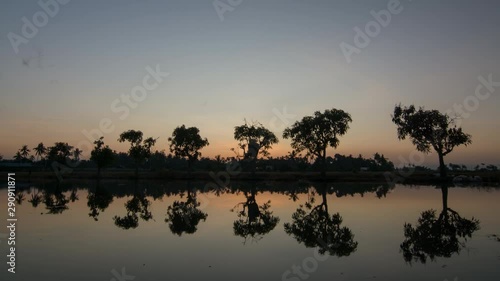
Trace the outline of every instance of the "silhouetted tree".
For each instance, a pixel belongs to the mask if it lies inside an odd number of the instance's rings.
[[[100,139],[94,141],[95,146],[91,153],[91,155],[90,160],[95,162],[97,166],[98,173],[98,177],[102,176],[101,175],[101,169],[109,166],[113,163],[114,159],[114,154],[112,150],[110,149],[108,145],[105,146],[103,141],[103,137],[100,137]]]
[[[238,147],[243,150],[244,154],[244,159],[251,161],[252,165],[252,172],[255,172],[256,166],[256,162],[260,153],[263,156],[269,156],[269,151],[272,147],[273,144],[277,144],[279,141],[275,134],[266,128],[261,124],[257,122],[249,126],[245,120],[245,124],[240,126],[236,126],[234,132],[234,139],[239,141]]]
[[[184,233],[191,234],[196,233],[198,224],[201,220],[205,221],[208,215],[197,208],[201,205],[196,199],[196,194],[192,194],[188,187],[187,202],[174,201],[172,205],[168,207],[167,212],[167,216],[165,222],[169,224],[169,227],[172,233],[180,236]]]
[[[287,234],[292,235],[299,243],[303,243],[307,247],[318,247],[321,254],[329,253],[329,255],[341,257],[348,256],[357,250],[358,242],[354,241],[354,235],[350,229],[346,227],[341,227],[343,220],[338,212],[330,217],[328,209],[326,194],[326,185],[323,185],[319,191],[322,196],[322,204],[313,207],[315,200],[314,191],[305,204],[300,206],[292,215],[293,223],[285,223],[284,227]]]
[[[199,150],[206,146],[210,145],[209,144],[208,140],[201,137],[199,133],[199,129],[195,127],[186,128],[185,125],[180,126],[173,130],[172,137],[167,138],[170,143],[170,150],[175,156],[187,159],[188,163],[188,170],[191,171],[193,163],[202,155]]]
[[[61,142],[56,142],[53,146],[48,148],[47,151],[47,157],[49,161],[56,161],[63,164],[66,163],[70,156],[72,149],[74,148],[67,143]]]
[[[136,171],[135,172],[136,178],[138,178],[139,169],[139,165],[140,165],[151,156],[152,152],[151,153],[151,149],[155,144],[157,140],[150,137],[143,141],[143,134],[141,131],[129,130],[124,132],[120,136],[118,140],[119,142],[123,142],[127,141],[130,142],[131,146],[128,152],[131,158],[133,158],[135,162]]]
[[[405,238],[404,242],[400,245],[405,261],[409,263],[413,261],[419,261],[425,264],[429,257],[432,261],[437,257],[451,257],[452,254],[460,252],[465,246],[465,242],[460,241],[459,238],[466,240],[471,237],[474,232],[480,229],[480,224],[479,220],[472,218],[471,220],[463,218],[455,211],[448,207],[448,186],[441,186],[442,196],[443,208],[438,217],[435,210],[428,210],[423,212],[418,220],[418,224],[415,227],[408,223],[404,224],[404,234]]]
[[[28,160],[28,158],[30,150],[27,145],[23,145],[21,149],[19,151],[23,159]]]
[[[32,149],[35,151],[36,158],[37,156],[37,161],[40,160],[42,160],[47,151],[47,149],[42,142]]]
[[[259,206],[256,201],[255,197],[257,192],[253,186],[249,194],[245,191],[246,202],[239,203],[230,211],[234,212],[239,206],[243,207],[241,211],[237,211],[238,220],[234,221],[233,226],[233,230],[235,235],[245,238],[245,241],[249,237],[256,241],[260,240],[265,235],[272,231],[280,221],[277,216],[273,216],[273,212],[270,210],[271,206],[271,201],[269,200],[265,203]]]
[[[17,151],[15,155],[14,156],[14,160],[19,161],[17,162],[21,163],[23,159],[23,157],[20,151]]]
[[[305,150],[307,151],[306,157],[316,157],[321,160],[322,166],[321,173],[324,178],[326,174],[326,151],[328,147],[336,148],[339,144],[339,137],[345,134],[349,128],[349,124],[352,120],[350,115],[342,110],[336,109],[330,109],[332,110],[327,110],[323,113],[316,111],[314,116],[306,116],[300,121],[295,122],[291,127],[285,129],[283,133],[283,138],[292,140],[291,145],[294,150],[299,152]]]
[[[414,105],[407,107],[402,107],[401,104],[395,107],[392,117],[392,121],[397,125],[397,132],[399,140],[403,140],[408,136],[416,147],[418,151],[425,153],[429,153],[432,147],[437,153],[439,158],[440,176],[446,178],[446,166],[444,162],[444,157],[452,151],[456,146],[463,145],[467,146],[472,143],[471,136],[463,132],[461,128],[455,127],[453,119],[446,114],[443,114],[436,110],[425,110],[422,106],[417,110]]]
[[[78,148],[76,148],[73,152],[73,159],[78,162],[79,160],[80,162],[80,156],[82,155],[83,151]]]

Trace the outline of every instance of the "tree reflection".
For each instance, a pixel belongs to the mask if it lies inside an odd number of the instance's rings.
[[[73,203],[78,200],[79,200],[79,195],[78,197],[77,189],[75,188],[73,188],[69,196],[69,200]]]
[[[68,204],[70,200],[63,194],[61,187],[58,183],[54,191],[45,190],[43,193],[43,202],[46,206],[47,211],[48,209],[48,214],[60,214],[66,210],[68,209],[67,203]]]
[[[43,197],[38,188],[33,188],[35,189],[31,192],[30,199],[28,199],[28,201],[35,209],[42,201]],[[35,191],[36,189],[36,193]]]
[[[113,198],[112,194],[107,191],[108,190],[102,188],[99,180],[96,185],[96,188],[94,192],[89,191],[87,198],[88,199],[87,206],[89,207],[90,211],[88,215],[98,222],[98,217],[100,212],[104,212],[105,209],[113,202]]]
[[[299,243],[303,243],[307,247],[319,247],[319,253],[323,254],[328,253],[329,255],[341,257],[348,256],[357,250],[358,242],[354,241],[354,235],[350,229],[346,227],[341,227],[343,220],[339,213],[329,215],[326,193],[326,185],[323,185],[318,191],[322,197],[322,204],[314,206],[316,193],[312,191],[306,203],[300,206],[292,215],[293,223],[285,223],[284,227],[286,233],[293,236]]]
[[[254,242],[264,238],[262,237],[272,231],[280,221],[279,217],[274,216],[272,211],[270,210],[271,206],[271,202],[270,200],[259,206],[255,200],[256,192],[255,187],[252,187],[250,193],[244,191],[246,202],[242,202],[236,205],[231,211],[233,212],[242,206],[242,210],[237,212],[238,219],[234,221],[233,226],[234,234],[245,238],[244,244],[249,236]]]
[[[22,203],[25,199],[25,195],[24,192],[17,192],[15,198],[15,202],[16,200],[17,205],[22,205]]]
[[[151,212],[149,209],[151,203],[146,197],[144,191],[138,191],[137,182],[136,184],[133,197],[125,203],[125,207],[127,211],[126,215],[122,217],[118,216],[114,216],[113,218],[115,225],[123,229],[133,229],[138,227],[139,219],[140,218],[145,221],[149,221],[153,217]]]
[[[428,258],[432,261],[437,257],[444,257],[449,258],[455,253],[459,253],[465,246],[467,239],[471,237],[474,232],[480,229],[480,224],[479,220],[473,218],[469,220],[461,217],[457,212],[448,207],[448,186],[441,186],[443,209],[438,215],[436,211],[431,209],[423,212],[415,226],[406,222],[404,226],[404,233],[405,239],[401,245],[400,245],[405,261],[409,263],[413,261],[420,262],[425,264]]]
[[[196,232],[198,224],[201,220],[205,221],[208,215],[197,208],[201,205],[196,199],[196,191],[191,192],[190,188],[188,188],[187,198],[186,202],[174,201],[172,205],[168,207],[167,212],[167,216],[165,222],[169,224],[169,227],[172,233],[180,236],[184,233],[188,234],[192,234]]]

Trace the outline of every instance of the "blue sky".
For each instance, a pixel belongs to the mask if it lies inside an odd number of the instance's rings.
[[[230,148],[237,146],[232,137],[234,126],[242,124],[244,119],[259,121],[280,136],[283,128],[306,115],[329,108],[339,108],[351,113],[353,121],[350,131],[341,140],[337,153],[369,156],[378,151],[398,162],[399,157],[407,158],[414,149],[409,141],[399,142],[390,115],[395,103],[414,104],[445,111],[473,96],[479,83],[478,77],[492,75],[492,81],[500,81],[499,47],[500,1],[400,1],[400,12],[392,15],[389,23],[348,63],[340,47],[342,42],[354,45],[355,27],[363,28],[375,18],[369,12],[387,10],[389,1],[297,1],[287,0],[265,1],[247,0],[225,12],[221,21],[212,1],[161,1],[149,0],[83,1],[73,0],[64,5],[58,3],[59,11],[16,53],[8,37],[11,32],[22,36],[23,16],[31,21],[36,13],[43,10],[37,1],[7,1],[0,12],[0,126],[0,153],[9,159],[23,143],[33,147],[42,140],[47,146],[56,141],[64,141],[74,145],[86,139],[82,131],[96,129],[103,118],[111,119],[115,128],[103,136],[112,148],[125,151],[127,146],[115,142],[119,134],[126,129],[140,129],[148,136],[161,137],[155,149],[167,149],[167,139],[175,127],[182,124],[199,127],[202,135],[208,138],[211,145],[202,151],[205,156],[231,155]],[[499,87],[462,121],[462,128],[473,136],[473,145],[458,149],[447,157],[447,162],[473,164],[483,162],[500,164],[498,123]],[[139,85],[147,74],[146,67],[157,67],[171,74],[153,90],[122,120],[111,109],[112,102]],[[289,142],[282,140],[271,153],[276,157],[290,151]],[[275,115],[284,109],[293,116],[283,125]],[[425,164],[435,164],[437,158],[430,154]]]

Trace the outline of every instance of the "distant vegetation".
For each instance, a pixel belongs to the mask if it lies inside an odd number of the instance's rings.
[[[336,148],[340,142],[340,137],[346,134],[352,121],[351,115],[343,110],[333,108],[322,112],[318,111],[312,116],[306,116],[283,131],[282,138],[291,139],[291,150],[286,156],[276,157],[270,156],[269,150],[280,141],[275,134],[258,122],[246,123],[234,128],[234,138],[237,142],[236,148],[230,149],[236,154],[232,157],[222,157],[218,155],[212,158],[202,157],[200,150],[209,145],[209,141],[201,136],[198,127],[177,126],[169,139],[168,153],[163,150],[153,150],[157,140],[151,137],[143,139],[143,133],[138,130],[129,130],[121,133],[118,141],[131,143],[128,152],[117,152],[104,143],[103,136],[93,142],[95,146],[91,152],[90,160],[80,160],[83,151],[64,142],[57,142],[48,147],[41,142],[31,150],[28,145],[22,145],[12,160],[6,160],[0,154],[0,161],[12,167],[36,167],[40,170],[49,168],[56,163],[61,167],[69,166],[81,169],[96,169],[99,177],[102,169],[108,168],[117,169],[134,169],[137,178],[140,169],[155,171],[165,170],[174,171],[222,171],[226,169],[227,164],[237,162],[243,171],[276,171],[283,172],[320,171],[323,177],[327,171],[350,172],[371,171],[382,172],[395,170],[395,165],[382,154],[376,153],[370,158],[358,156],[336,154],[327,156],[327,148]],[[447,171],[467,171],[467,166],[451,163],[445,164],[444,157],[460,145],[469,145],[472,137],[455,126],[452,118],[435,110],[416,109],[413,105],[406,107],[397,104],[392,115],[392,121],[397,125],[397,137],[402,140],[409,138],[419,151],[429,153],[432,149],[438,154],[440,176],[447,177]],[[474,168],[475,171],[498,171],[498,166],[482,163]],[[410,165],[400,169],[431,172],[430,168]]]

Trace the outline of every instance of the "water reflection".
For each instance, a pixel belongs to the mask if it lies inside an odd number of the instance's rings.
[[[443,276],[454,276],[456,267],[443,268],[428,261],[442,257],[451,257],[445,263],[458,265],[470,274],[462,279],[471,279],[475,276],[481,276],[482,280],[498,280],[498,243],[487,236],[500,233],[498,220],[500,187],[457,188],[422,186],[414,188],[398,185],[393,189],[381,184],[286,182],[232,182],[224,188],[204,189],[208,182],[194,182],[190,185],[184,182],[90,180],[78,182],[27,184],[20,182],[16,189],[16,196],[22,204],[15,207],[23,222],[23,259],[25,266],[36,269],[37,276],[21,276],[22,281],[40,277],[44,280],[59,280],[62,272],[71,278],[71,273],[55,269],[49,271],[52,262],[46,259],[46,253],[62,256],[71,251],[71,259],[61,259],[59,268],[71,269],[76,264],[94,268],[76,277],[80,280],[98,280],[100,274],[92,273],[98,271],[109,275],[110,269],[120,266],[132,269],[146,279],[156,280],[167,271],[174,280],[198,280],[208,276],[215,280],[228,280],[233,276],[244,276],[248,279],[279,279],[285,270],[299,263],[312,269],[311,254],[321,263],[310,279],[325,280],[337,276],[349,280],[362,280],[372,276],[385,280],[407,279],[410,272],[415,280]],[[456,255],[466,247],[474,247],[474,255]],[[427,266],[405,267],[404,260],[415,264],[427,261]],[[359,272],[359,265],[366,261],[372,261],[367,269]],[[6,184],[0,194],[0,199],[7,201]],[[438,207],[437,211],[427,210],[419,217],[421,211],[429,209],[430,202]],[[478,231],[480,223],[469,214],[480,217],[482,231]],[[452,190],[453,200],[448,200],[448,189]],[[474,235],[473,244],[465,240]],[[325,259],[330,255],[342,258]],[[324,259],[318,258],[318,251],[322,253]]]
[[[55,189],[45,189],[42,195],[43,199],[43,203],[45,204],[47,211],[48,209],[48,214],[60,214],[69,209],[68,204],[71,200],[64,194],[60,184],[56,184]]]
[[[42,194],[38,188],[33,188],[33,190],[31,191],[30,200],[29,198],[28,202],[31,203],[32,207],[36,208],[42,201],[43,197]]]
[[[90,211],[88,215],[97,221],[100,213],[105,211],[113,201],[113,197],[111,193],[106,190],[98,180],[94,191],[89,190],[87,197],[87,206],[89,207]]]
[[[473,217],[469,220],[460,216],[458,212],[448,207],[448,185],[441,186],[442,196],[442,210],[438,215],[436,210],[425,210],[418,219],[418,223],[414,226],[409,223],[405,223],[404,228],[405,241],[400,245],[405,261],[411,264],[413,261],[420,262],[425,264],[428,259],[434,261],[436,257],[442,257],[449,258],[454,254],[460,252],[465,246],[468,237],[469,239],[475,231],[479,230],[480,221]]]
[[[114,216],[113,219],[115,225],[123,229],[133,229],[138,227],[139,223],[139,216],[143,221],[148,221],[153,218],[151,211],[149,209],[151,203],[146,197],[145,190],[138,187],[139,183],[136,183],[135,186],[133,197],[124,204],[127,212],[126,216]]]
[[[200,203],[196,199],[196,190],[192,191],[191,188],[188,188],[187,193],[187,197],[185,202],[179,201],[178,200],[174,201],[172,205],[168,207],[167,212],[167,216],[164,222],[168,223],[170,229],[173,234],[180,236],[184,233],[188,234],[192,234],[197,231],[197,227],[201,220],[205,221],[209,215],[199,209]]]
[[[273,230],[280,221],[279,217],[273,216],[273,212],[271,210],[271,201],[269,200],[259,206],[256,200],[256,189],[254,184],[249,191],[245,190],[243,191],[246,201],[238,203],[230,212],[236,212],[238,219],[234,221],[233,226],[234,235],[245,238],[244,243],[246,243],[248,237],[250,238],[255,242],[260,240],[267,234]]]
[[[299,243],[303,243],[307,247],[318,247],[321,254],[329,253],[327,254],[340,257],[347,256],[356,251],[358,244],[354,239],[354,235],[350,229],[342,225],[343,220],[338,212],[330,216],[328,208],[327,197],[327,186],[325,184],[318,187],[309,194],[307,202],[299,207],[292,215],[293,223],[286,223],[284,226],[286,233],[294,237]],[[316,193],[321,194],[321,203],[315,206],[315,197]]]

